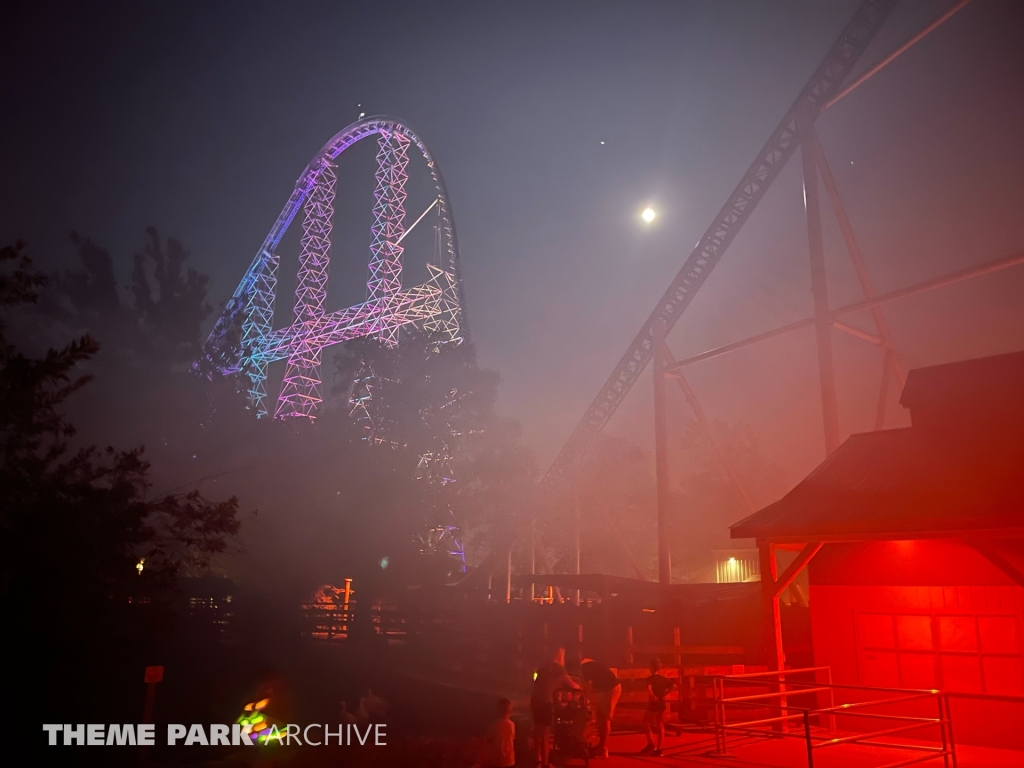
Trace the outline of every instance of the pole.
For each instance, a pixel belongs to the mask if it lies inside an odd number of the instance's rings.
[[[164,666],[146,666],[144,674],[144,682],[147,687],[142,720],[143,724],[153,724],[156,686],[163,678]],[[148,762],[147,746],[143,745],[139,747],[138,766],[145,766]]]
[[[800,120],[801,150],[811,278],[820,385],[826,453],[830,454],[838,448],[841,441],[831,335],[831,319],[829,313],[818,183],[812,139],[803,140],[814,135],[810,118],[806,116]]]
[[[785,660],[782,637],[779,597],[776,593],[777,568],[775,548],[770,542],[759,539],[758,544],[760,564],[762,605],[764,620],[765,652],[768,671],[782,673],[785,668]],[[784,694],[785,686],[780,674],[778,686],[772,684],[773,692]],[[788,731],[788,721],[773,724],[773,730],[784,732]],[[780,699],[781,715],[787,715],[785,695],[781,695]]]
[[[658,560],[659,582],[664,585],[671,584],[671,553],[668,533],[669,519],[669,486],[667,452],[666,378],[662,351],[665,344],[665,325],[657,320],[654,324],[653,345],[654,397],[655,425],[655,451],[658,525]]]
[[[580,473],[577,467],[575,489],[574,522],[574,535],[575,575],[581,574],[581,556],[580,533],[581,509],[580,480]],[[575,606],[579,606],[580,602],[580,589],[577,587],[574,591],[573,601]]]
[[[536,517],[531,521],[530,538],[530,569],[531,577],[535,577],[536,573]],[[530,590],[530,599],[532,604],[535,598],[535,584],[531,579]]]
[[[511,582],[512,560],[512,550],[510,545],[507,554],[506,562],[505,585],[505,603],[511,603]]]
[[[775,584],[777,577],[776,556],[774,546],[767,541],[758,541],[761,577],[761,588],[765,622],[765,637],[766,661],[769,671],[784,671],[785,659],[783,649],[779,603],[779,596],[775,594]]]
[[[882,375],[880,387],[879,396],[877,403],[874,430],[877,431],[884,429],[888,396],[889,382],[892,371],[892,367],[890,357],[892,353],[887,350],[884,358],[882,369]]]

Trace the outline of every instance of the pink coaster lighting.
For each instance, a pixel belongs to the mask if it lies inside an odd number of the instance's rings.
[[[322,399],[320,367],[323,349],[356,337],[375,336],[391,347],[399,342],[400,328],[413,324],[440,335],[444,342],[461,343],[467,336],[457,240],[451,207],[440,170],[422,140],[405,124],[393,118],[373,117],[353,123],[330,140],[305,169],[281,213],[218,320],[205,345],[203,362],[225,374],[244,372],[249,378],[248,396],[251,408],[261,417],[269,415],[267,381],[269,364],[287,360],[283,381],[274,413],[276,418],[315,418]],[[336,180],[334,160],[356,141],[378,135],[377,170],[366,301],[332,313],[325,313]],[[280,257],[276,250],[300,208],[305,208],[293,321],[287,328],[272,328]],[[418,286],[402,287],[402,240],[429,212],[435,215],[436,262],[427,264],[428,280]],[[406,227],[406,187],[410,147],[415,147],[425,160],[438,196],[421,216]]]

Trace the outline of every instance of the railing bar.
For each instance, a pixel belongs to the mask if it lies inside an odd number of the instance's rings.
[[[758,694],[750,696],[746,696],[720,699],[725,703],[741,702],[780,696],[785,695],[780,693],[769,693],[765,694]],[[829,690],[829,687],[822,687],[807,689],[802,689],[798,692],[801,694]],[[787,695],[794,695],[794,691],[787,691]]]
[[[829,669],[826,665],[821,667],[815,667],[795,669],[790,669],[782,671],[766,672],[758,672],[728,675],[724,675],[716,676],[724,679],[742,679],[756,677],[774,676],[776,677],[797,674],[805,672],[818,671]]]
[[[729,728],[777,722],[803,717],[803,712],[801,712],[796,714],[752,721],[743,721],[733,724],[725,724],[724,727]]]
[[[757,730],[758,729],[738,728],[731,726],[729,728],[739,733],[753,734],[762,736],[764,739],[775,738],[780,736],[794,738],[804,739],[804,735],[795,733],[783,732],[777,732],[765,729]]]
[[[875,687],[833,683],[830,687],[847,690],[857,690],[902,693],[911,692],[917,694],[939,695],[939,691],[935,689],[918,689]],[[748,679],[752,677],[765,675],[767,673],[751,673],[744,676],[716,676],[726,681],[736,678]],[[788,685],[821,685],[818,683],[792,681],[786,681]],[[989,695],[977,694],[948,694],[963,697],[980,697]],[[1004,697],[1024,703],[1024,697]],[[763,683],[764,685],[780,682],[777,680],[768,680]],[[787,674],[805,670],[786,670]]]
[[[823,712],[831,711],[835,711],[837,714],[844,710],[848,710],[857,707],[863,707],[925,699],[934,697],[934,694],[915,694],[910,696],[864,702],[855,702],[822,709]]]
[[[948,692],[944,694],[948,697],[971,699],[999,701],[1024,704],[1024,697],[1005,695],[983,694]]]
[[[877,746],[898,749],[902,749],[920,751],[934,752],[939,755],[943,754],[948,750],[941,746],[928,747],[930,746],[903,744],[897,744],[882,742],[875,742],[860,742],[870,746]]]
[[[821,748],[833,746],[846,743],[855,743],[862,740],[886,735],[920,729],[926,727],[933,727],[935,724],[914,724],[875,732],[828,740],[828,741],[817,746]]]
[[[883,719],[912,721],[925,722],[929,722],[937,724],[942,722],[942,718],[932,718],[909,716],[904,716],[874,713],[853,712],[849,712],[849,716],[856,717],[861,717]],[[828,710],[811,710],[811,714],[817,714],[821,712],[828,712]]]
[[[933,760],[944,755],[924,755],[926,756],[916,757],[906,760],[881,766],[878,768],[902,768],[906,766],[928,761]]]

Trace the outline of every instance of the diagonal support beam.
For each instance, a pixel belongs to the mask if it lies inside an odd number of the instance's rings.
[[[773,587],[773,597],[778,598],[790,586],[817,553],[824,545],[820,542],[813,542],[807,544],[796,558],[781,576],[775,579]]]
[[[807,126],[802,138],[809,147],[811,156],[821,176],[863,292],[867,299],[876,299],[876,292],[861,251],[853,230],[833,174],[813,126]],[[869,309],[880,336],[890,351],[886,361],[893,367],[893,371],[901,388],[906,382],[906,373],[896,350],[896,345],[880,305],[875,305]]]
[[[816,114],[839,91],[895,4],[895,0],[864,0],[772,134],[684,263],[626,350],[542,480],[542,486],[566,481],[579,458],[588,451],[595,437],[610,419],[651,360],[655,323],[661,323],[669,332],[683,313],[798,146],[798,117],[809,112]]]
[[[711,441],[716,452],[726,472],[736,487],[749,511],[754,514],[757,510],[746,488],[704,410],[688,382],[682,374],[681,370],[677,369],[665,375],[676,380],[687,402]],[[674,366],[676,362],[668,346],[662,343],[660,353],[665,362],[665,368]]]
[[[996,548],[988,541],[976,540],[968,540],[968,544],[985,557],[1018,585],[1024,587],[1024,573],[1000,554]]]
[[[858,78],[825,104],[822,111],[829,109],[912,47],[965,7],[971,0],[958,0],[955,5],[889,55]]]

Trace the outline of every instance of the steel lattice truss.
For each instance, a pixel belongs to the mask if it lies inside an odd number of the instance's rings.
[[[839,90],[895,4],[895,0],[865,0],[854,15],[773,133],[683,265],[543,478],[545,485],[557,484],[569,474],[586,453],[595,437],[609,420],[651,359],[656,325],[670,330],[677,321],[799,144],[799,122],[813,119]]]
[[[455,227],[445,186],[438,166],[420,138],[407,125],[390,117],[366,118],[347,127],[328,142],[299,177],[292,194],[218,320],[204,347],[205,362],[224,374],[244,373],[249,377],[248,400],[259,416],[268,416],[267,369],[272,362],[287,360],[285,374],[274,415],[279,418],[300,417],[314,419],[321,400],[321,357],[323,348],[359,337],[374,336],[389,346],[397,343],[401,327],[414,323],[452,343],[460,343],[468,336]],[[366,301],[336,312],[325,313],[332,219],[336,178],[334,160],[356,141],[378,135],[375,199]],[[439,264],[428,264],[428,281],[406,289],[401,283],[408,153],[414,145],[425,159],[436,189],[437,232]],[[279,264],[278,246],[301,207],[305,207],[293,323],[275,331],[273,322]]]

